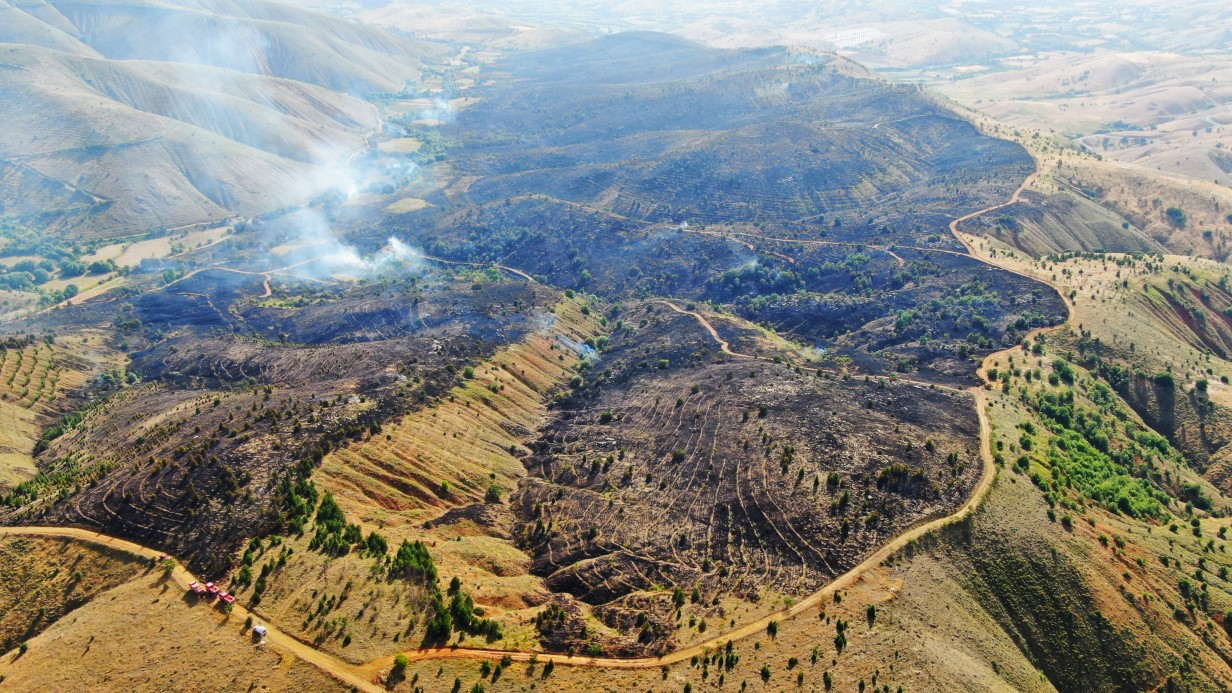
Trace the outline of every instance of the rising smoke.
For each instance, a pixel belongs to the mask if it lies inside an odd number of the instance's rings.
[[[296,267],[296,272],[320,278],[331,277],[348,277],[361,278],[393,273],[404,274],[421,274],[426,268],[424,254],[401,239],[391,236],[381,249],[365,255],[357,247],[346,242],[336,233],[324,215],[312,208],[297,213],[292,221],[290,244],[294,248],[283,257],[287,267]]]
[[[199,104],[207,113],[197,120],[209,127],[240,122],[236,132],[224,132],[248,145],[302,163],[297,182],[278,190],[278,197],[295,205],[312,204],[285,217],[292,227],[284,242],[295,250],[270,264],[297,264],[298,272],[320,277],[332,275],[363,276],[392,271],[419,272],[423,267],[423,254],[400,239],[391,238],[382,250],[366,255],[342,239],[322,209],[344,204],[367,192],[391,193],[418,176],[418,166],[408,156],[378,153],[368,143],[384,126],[377,107],[355,99],[349,112],[325,108],[311,117],[325,119],[326,127],[300,127],[295,136],[287,136],[279,126],[287,109],[300,106],[300,97],[311,101],[317,86],[284,80],[277,62],[281,46],[272,44],[271,37],[248,21],[224,16],[211,20],[220,24],[204,31],[197,13],[169,12],[160,19],[153,37],[143,37],[144,43],[129,49],[156,60],[165,61],[178,80],[209,96]],[[445,122],[453,116],[447,99],[439,99],[421,117]],[[266,121],[243,110],[255,103],[271,112]],[[287,236],[287,223],[279,223],[280,231]],[[338,89],[343,85],[325,84],[327,88]]]

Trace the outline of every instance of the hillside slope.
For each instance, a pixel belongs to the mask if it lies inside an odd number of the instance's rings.
[[[0,212],[57,231],[92,236],[111,236],[257,214],[305,202],[343,183],[347,160],[380,123],[375,108],[354,95],[399,90],[418,79],[423,61],[439,55],[444,48],[270,2],[11,4],[5,2],[0,13],[0,90],[6,105],[6,126],[0,137]]]

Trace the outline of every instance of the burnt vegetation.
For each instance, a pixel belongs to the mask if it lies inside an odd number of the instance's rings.
[[[481,101],[448,127],[450,163],[468,184],[442,190],[433,208],[413,217],[428,226],[424,243],[435,255],[507,263],[553,284],[614,297],[674,296],[719,302],[752,319],[829,348],[841,348],[872,372],[919,371],[922,377],[974,383],[974,358],[1013,343],[1030,327],[1058,322],[1065,313],[1060,297],[1038,285],[970,259],[945,227],[952,218],[1007,198],[1033,165],[1019,146],[987,137],[911,89],[851,75],[853,68],[839,59],[801,59],[781,49],[721,52],[658,36],[624,35],[577,47],[504,61],[495,68],[511,76],[483,89]],[[889,330],[904,313],[919,315],[927,329]],[[644,80],[647,61],[665,68],[664,76]],[[956,285],[965,287],[965,299],[949,296]]]
[[[533,571],[544,576],[548,586],[592,604],[604,622],[629,634],[621,652],[662,651],[679,622],[670,586],[691,594],[692,617],[723,621],[719,599],[730,596],[758,602],[766,593],[806,594],[853,566],[880,543],[918,521],[949,512],[966,498],[979,476],[979,438],[968,396],[914,384],[856,379],[774,363],[733,360],[723,356],[691,318],[640,302],[624,313],[624,320],[646,322],[636,330],[618,330],[590,382],[563,404],[561,414],[535,445],[537,452],[526,462],[533,475],[514,500],[525,526],[519,541],[535,557]]]
[[[534,327],[530,314],[557,294],[513,280],[490,283],[482,293],[450,274],[335,289],[328,298],[298,304],[293,286],[279,293],[277,306],[251,298],[260,281],[216,281],[204,271],[170,290],[146,292],[107,306],[107,313],[131,316],[143,326],[122,337],[132,356],[133,385],[114,390],[48,428],[40,445],[40,476],[0,497],[12,521],[87,525],[172,550],[204,574],[220,575],[231,567],[230,554],[250,536],[303,528],[302,505],[317,499],[302,486],[323,456],[337,446],[380,433],[382,425],[414,408],[426,406],[461,378],[464,367]],[[295,342],[266,335],[296,335]],[[80,312],[103,312],[87,304]]]
[[[632,34],[503,61],[471,107],[441,129],[423,163],[445,183],[424,193],[424,210],[379,220],[351,211],[349,238],[367,253],[399,234],[449,262],[474,263],[348,280],[274,252],[289,242],[293,215],[243,226],[227,243],[134,269],[123,289],[30,319],[21,331],[102,329],[132,363],[100,396],[48,428],[37,454],[38,477],[0,496],[0,521],[88,526],[174,552],[206,577],[235,573],[242,597],[258,603],[291,554],[274,537],[308,537],[308,550],[332,559],[358,553],[380,578],[413,586],[416,613],[398,626],[439,644],[459,632],[499,640],[502,626],[456,584],[444,589],[424,543],[394,541],[350,518],[311,479],[328,454],[363,440],[398,445],[387,426],[411,412],[434,410],[493,353],[527,338],[550,307],[581,292],[606,331],[568,349],[585,355],[564,396],[544,388],[550,415],[541,430],[520,430],[510,453],[521,482],[464,489],[473,506],[452,508],[444,475],[433,503],[408,492],[386,510],[448,513],[432,520],[497,515],[551,594],[534,624],[544,647],[592,654],[656,653],[730,620],[722,601],[802,596],[853,566],[907,526],[951,512],[966,500],[980,475],[978,424],[970,397],[953,389],[974,384],[978,360],[1065,314],[1060,297],[1029,280],[973,261],[945,228],[951,219],[1006,199],[1033,166],[1023,149],[980,133],[915,90],[870,79],[841,59],[796,55],[784,50],[718,51],[660,35]],[[315,593],[302,631],[312,637],[350,633],[335,612],[348,593]],[[708,328],[654,300],[658,297],[724,317],[715,331],[746,359],[723,353]],[[601,636],[586,627],[592,613],[617,634]]]

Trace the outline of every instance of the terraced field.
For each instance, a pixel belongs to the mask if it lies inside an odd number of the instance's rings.
[[[544,420],[550,400],[568,387],[585,341],[601,331],[597,312],[584,316],[585,299],[567,299],[536,316],[542,327],[467,373],[471,375],[436,406],[415,411],[362,444],[341,449],[325,460],[317,480],[367,523],[384,525],[421,521],[440,515],[446,509],[482,502],[492,483],[507,494],[525,474],[520,457],[529,453],[524,444]]]
[[[176,552],[213,579],[233,566],[233,554],[249,536],[280,530],[278,484],[290,467],[308,459],[312,465],[345,441],[373,438],[382,425],[429,403],[459,381],[466,365],[539,328],[558,293],[530,282],[493,277],[455,278],[452,269],[432,277],[429,290],[415,281],[358,284],[328,290],[328,302],[314,283],[278,287],[278,304],[264,297],[260,273],[200,272],[177,283],[120,301],[64,309],[80,321],[102,313],[106,322],[123,324],[133,358],[130,368],[144,380],[99,399],[62,428],[39,457],[39,476],[10,500],[3,512],[11,521],[56,521],[101,528]],[[13,383],[25,384],[28,357]],[[472,482],[481,499],[488,483]],[[470,495],[459,483],[459,499]]]
[[[313,484],[332,495],[350,520],[367,533],[376,532],[394,546],[405,540],[428,544],[443,582],[458,576],[488,617],[502,622],[510,646],[528,646],[524,615],[545,589],[526,569],[530,560],[510,541],[514,523],[501,499],[516,489],[527,473],[521,459],[530,453],[527,446],[548,417],[548,405],[567,388],[590,344],[602,330],[597,302],[577,295],[533,315],[539,327],[463,373],[463,379],[434,403],[387,423],[379,433],[332,451],[313,475]],[[258,611],[283,624],[300,638],[356,664],[384,654],[401,642],[417,643],[424,639],[422,629],[425,592],[419,587],[385,579],[373,568],[370,558],[353,553],[335,557],[312,550],[308,539],[290,536],[283,543],[293,554],[272,574]],[[343,600],[329,610],[331,624],[345,618],[352,625],[338,630],[322,625],[318,595],[335,594],[349,584],[364,600]],[[492,641],[471,633],[471,640],[486,645]],[[251,591],[240,585],[237,593],[246,598]]]
[[[32,457],[36,444],[44,428],[78,402],[89,379],[100,370],[99,366],[114,365],[115,360],[99,343],[92,347],[88,338],[65,339],[57,343],[11,337],[0,351],[0,490],[11,487],[34,476],[37,471]]]
[[[984,355],[1021,349],[1062,317],[1066,303],[1021,269],[978,262],[949,230],[975,215],[1017,202],[1032,158],[1014,144],[990,138],[911,90],[857,77],[841,60],[802,64],[787,50],[714,52],[667,37],[634,36],[500,64],[481,101],[444,128],[452,139],[428,206],[363,228],[347,239],[359,254],[385,246],[391,233],[423,244],[428,267],[403,276],[304,278],[309,259],[288,253],[270,270],[267,249],[310,255],[325,244],[296,243],[296,221],[254,225],[186,260],[178,280],[137,271],[132,292],[55,311],[65,325],[108,324],[120,330],[139,378],[73,418],[38,457],[44,484],[3,513],[4,522],[93,526],[181,556],[207,579],[226,580],[244,602],[298,640],[376,674],[395,650],[460,643],[467,658],[508,650],[628,657],[673,653],[679,663],[726,632],[748,637],[782,616],[809,620],[837,589],[907,542],[904,532],[974,505],[994,478],[982,390],[974,393]],[[3,364],[17,401],[37,409],[57,367],[35,351]],[[419,541],[422,581],[406,581],[402,542]],[[647,51],[661,59],[663,72],[648,71]],[[1232,348],[1232,332],[1211,334]]]
[[[646,315],[635,336],[618,332],[593,384],[573,397],[535,446],[536,454],[526,462],[533,475],[513,500],[527,529],[522,541],[547,585],[593,606],[605,624],[626,634],[617,651],[632,651],[674,629],[671,586],[693,591],[694,618],[719,620],[732,598],[769,608],[777,595],[802,596],[853,566],[889,537],[924,519],[948,513],[964,501],[979,476],[979,436],[969,397],[942,389],[890,381],[841,380],[827,372],[804,371],[772,360],[752,361],[721,353],[709,333],[690,316],[641,303],[624,314],[627,320]],[[686,642],[694,633],[674,635]]]

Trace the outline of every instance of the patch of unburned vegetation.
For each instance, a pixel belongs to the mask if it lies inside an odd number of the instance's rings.
[[[430,205],[424,200],[417,198],[404,198],[385,207],[383,211],[396,215],[405,214],[418,211],[424,209]]]

